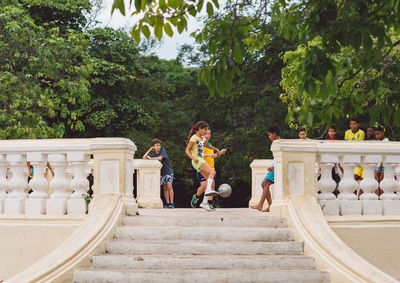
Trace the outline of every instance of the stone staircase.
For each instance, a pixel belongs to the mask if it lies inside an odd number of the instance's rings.
[[[271,216],[247,209],[220,209],[211,213],[200,209],[142,209],[139,216],[128,216],[124,217],[122,226],[118,227],[115,238],[107,243],[107,253],[92,257],[93,266],[88,269],[77,270],[74,275],[74,283],[87,282],[241,282],[329,282],[329,273],[315,269],[313,257],[303,256],[303,243],[294,241],[293,231],[289,229],[285,218]]]

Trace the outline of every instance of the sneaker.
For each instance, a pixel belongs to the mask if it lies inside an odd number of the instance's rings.
[[[213,210],[217,209],[213,206],[213,204],[209,202],[208,204],[211,209]]]
[[[207,191],[205,191],[205,196],[217,196],[218,194],[218,192],[217,191],[209,190]]]
[[[166,203],[163,205],[163,208],[168,208],[168,205],[170,204]]]
[[[206,203],[202,203],[201,202],[200,207],[208,211],[214,211],[214,210],[208,203],[204,204]]]
[[[195,208],[199,200],[199,197],[195,194],[194,194],[191,201],[191,207],[194,208]]]
[[[169,203],[168,208],[175,208],[174,204],[173,203]]]

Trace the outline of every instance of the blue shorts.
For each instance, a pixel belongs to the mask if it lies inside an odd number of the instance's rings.
[[[170,175],[161,176],[160,180],[160,184],[163,185],[169,183],[171,183],[172,185],[173,181],[174,174],[170,174]]]
[[[268,172],[264,180],[265,181],[269,180],[270,181],[273,183],[274,183],[274,170],[269,172]]]
[[[196,171],[196,174],[198,182],[200,183],[204,181],[207,181],[203,176],[201,173]],[[216,180],[216,176],[214,176],[214,180]]]

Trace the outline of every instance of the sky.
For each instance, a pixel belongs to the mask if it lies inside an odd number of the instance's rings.
[[[178,52],[178,46],[186,43],[190,44],[194,43],[194,39],[190,37],[190,34],[197,29],[202,25],[196,20],[192,19],[193,20],[188,21],[188,30],[182,34],[174,33],[172,39],[165,35],[162,40],[162,43],[160,47],[155,49],[154,52],[159,58],[166,59],[175,59]],[[97,19],[100,23],[99,26],[107,26],[115,28],[131,28],[137,20],[132,17],[124,17],[119,11],[115,10],[113,15],[111,17],[111,9],[113,0],[103,0],[103,7]],[[129,2],[125,0],[126,7],[129,7]]]

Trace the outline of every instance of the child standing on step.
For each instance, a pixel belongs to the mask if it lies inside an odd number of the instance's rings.
[[[221,154],[219,149],[216,148],[211,145],[205,143],[205,138],[204,136],[207,132],[208,128],[208,124],[203,121],[199,121],[192,128],[189,134],[187,146],[185,152],[188,157],[192,160],[192,165],[196,171],[206,178],[207,182],[205,193],[205,197],[211,196],[215,196],[218,194],[212,187],[216,173],[214,169],[204,160],[203,155],[204,146],[205,147],[212,149],[219,155]],[[195,195],[194,193],[191,204],[194,208],[198,201],[200,196],[203,192],[200,186]]]
[[[226,153],[226,149],[222,149],[220,152],[220,155],[214,153],[214,150],[206,147],[204,147],[203,156],[204,156],[204,160],[209,164],[211,168],[215,170],[214,161],[214,159]],[[215,208],[212,204],[212,201],[213,197],[211,196],[204,196],[203,200],[199,207],[201,207],[209,211],[215,210]],[[196,175],[198,180],[200,184],[200,186],[197,191],[203,193],[206,189],[207,183],[207,181],[200,172],[196,172]],[[212,145],[209,140],[210,140],[211,135],[211,131],[209,128],[204,136],[205,138],[205,144],[208,145]],[[215,182],[216,178],[214,176],[214,181],[212,185],[212,190],[215,190]],[[196,204],[191,202],[191,206],[194,208]]]
[[[152,147],[144,154],[143,159],[159,160],[162,164],[160,182],[161,186],[163,186],[164,195],[166,204],[165,202],[164,208],[174,208],[174,194],[172,185],[174,173],[171,165],[169,159],[168,155],[165,149],[161,145],[161,140],[157,139],[152,139]],[[149,155],[151,151],[155,152],[151,155]]]

